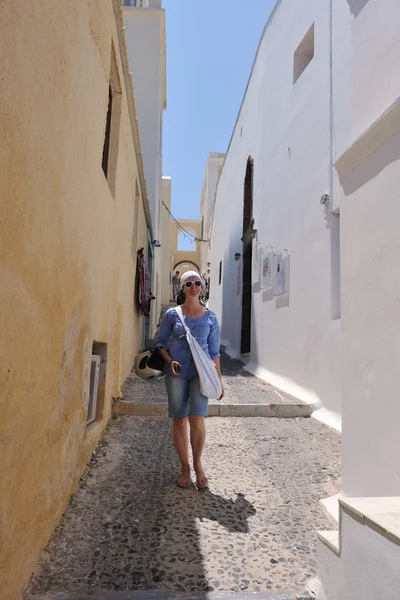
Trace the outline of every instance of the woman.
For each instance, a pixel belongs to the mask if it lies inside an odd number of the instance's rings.
[[[188,421],[190,429],[190,440],[193,457],[193,466],[196,476],[196,483],[199,488],[207,488],[208,480],[201,463],[205,440],[205,420],[208,410],[208,398],[201,393],[199,377],[186,339],[185,330],[174,307],[170,308],[163,317],[157,338],[156,346],[166,362],[165,366],[166,374],[165,380],[168,395],[169,415],[173,420],[173,439],[181,464],[181,474],[178,479],[178,487],[187,488],[192,484],[190,472],[188,440]],[[199,300],[202,289],[202,279],[196,271],[188,271],[181,277],[181,285],[185,295],[185,300],[181,306],[187,326],[206,354],[215,362],[218,374],[221,380],[220,359],[220,337],[219,326],[215,314],[204,307]],[[166,350],[172,333],[172,340],[169,352]],[[223,387],[219,401],[224,397]]]

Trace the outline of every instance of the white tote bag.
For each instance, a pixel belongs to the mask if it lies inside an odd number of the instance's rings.
[[[197,341],[191,333],[185,322],[185,318],[181,306],[177,306],[176,310],[183,325],[186,332],[186,336],[198,373],[200,381],[200,390],[203,395],[210,399],[218,399],[222,393],[222,386],[216,367],[215,362],[207,356]]]

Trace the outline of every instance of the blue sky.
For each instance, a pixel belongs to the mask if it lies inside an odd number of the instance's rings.
[[[163,146],[163,175],[172,177],[172,212],[176,218],[199,218],[199,206],[206,159],[209,152],[225,152],[228,145],[263,28],[276,0],[163,0],[163,6],[166,10],[167,60],[167,109],[164,113]]]

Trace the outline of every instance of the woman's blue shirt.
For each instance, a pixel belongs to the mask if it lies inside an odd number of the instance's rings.
[[[193,362],[186,336],[184,327],[175,308],[169,308],[165,314],[161,322],[158,334],[156,340],[156,347],[161,348],[169,348],[169,353],[172,359],[183,365],[188,365]],[[193,318],[185,317],[185,322],[190,331],[209,358],[213,359],[220,356],[220,331],[216,315],[213,311],[208,310],[205,314],[198,318]]]

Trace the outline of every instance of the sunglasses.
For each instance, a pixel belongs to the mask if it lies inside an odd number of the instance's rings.
[[[197,286],[195,287],[200,287],[202,285],[200,281],[196,281],[192,282],[193,281],[187,281],[189,282],[185,282],[184,285],[185,286],[188,288],[189,288],[193,285]]]

